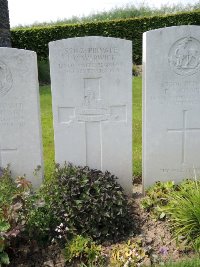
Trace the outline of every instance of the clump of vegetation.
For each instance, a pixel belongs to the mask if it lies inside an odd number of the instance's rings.
[[[66,244],[64,251],[64,255],[67,263],[72,263],[76,262],[89,265],[100,266],[102,267],[105,261],[103,257],[101,245],[97,245],[88,237],[84,237],[79,235],[77,236],[76,236]]]
[[[189,246],[193,246],[200,253],[200,181],[196,180],[186,180],[175,186],[174,182],[166,182],[164,183],[158,182],[147,190],[146,196],[141,203],[143,208],[148,211],[159,219],[163,219],[168,218],[172,228],[173,232],[178,240],[185,240]]]
[[[41,207],[34,208],[31,212],[29,219],[29,226],[33,234],[37,233],[41,238],[50,237],[65,241],[70,239],[76,234],[89,236],[93,239],[102,242],[106,240],[116,241],[131,232],[133,228],[133,219],[131,215],[130,206],[121,186],[116,182],[116,177],[108,172],[104,173],[98,170],[94,170],[87,167],[76,167],[70,164],[66,164],[62,167],[57,164],[53,173],[51,181],[47,182],[41,191],[41,195],[44,199],[45,204]]]
[[[27,211],[26,204],[27,206],[27,201],[30,195],[30,190],[31,186],[30,182],[25,179],[25,177],[19,177],[14,181],[12,180],[10,172],[8,166],[5,170],[0,169],[1,174],[0,175],[0,264],[8,265],[10,262],[9,257],[6,251],[7,248],[12,247],[15,241],[23,232],[25,227],[27,215]]]
[[[188,242],[193,244],[200,253],[200,182],[191,181],[187,181],[179,186],[179,191],[173,192],[171,193],[170,198],[169,204],[166,206],[165,211],[170,217],[170,221],[175,234],[179,239],[179,237],[187,239]]]
[[[121,266],[138,266],[144,262],[149,253],[142,246],[141,240],[132,239],[127,242],[110,246],[105,248],[95,243],[92,239],[102,242],[106,240],[116,241],[126,234],[132,229],[132,218],[129,205],[121,187],[116,183],[116,177],[107,172],[103,173],[97,170],[92,170],[87,167],[76,167],[70,164],[65,164],[63,168],[57,165],[52,175],[52,179],[42,186],[40,192],[31,192],[31,184],[23,177],[19,177],[14,181],[12,180],[9,169],[0,170],[0,262],[0,266],[10,264],[8,249],[16,251],[20,243],[24,241],[27,246],[31,246],[36,241],[44,241],[43,236],[49,241],[48,237],[63,241],[61,244],[65,246],[64,252],[66,261],[69,265],[86,267]],[[187,180],[177,185],[172,182],[163,183],[159,182],[148,190],[146,199],[143,202],[143,207],[152,214],[155,207],[159,206],[159,212],[166,215],[157,217],[161,219],[168,218],[171,223],[177,239],[185,240],[189,246],[193,245],[197,252],[200,252],[200,235],[199,231],[200,225],[200,181]],[[165,266],[195,266],[193,264],[199,264],[199,260],[190,262],[184,261],[182,265],[174,264]]]
[[[163,219],[164,218],[166,214],[163,212],[162,208],[168,204],[170,199],[170,194],[178,189],[178,187],[179,186],[175,185],[174,181],[162,182],[158,181],[160,182],[157,182],[146,191],[146,195],[144,199],[142,199],[141,204],[142,208],[148,212],[149,212],[157,218],[159,219]]]
[[[145,259],[146,255],[146,251],[142,248],[141,248],[140,244],[136,242],[132,242],[129,240],[128,242],[114,245],[109,253],[109,265],[110,267],[114,266],[113,267],[119,266],[117,267],[132,266],[141,266],[136,264],[138,264]]]
[[[57,164],[51,178],[44,184],[38,192],[32,192],[30,183],[23,177],[19,177],[13,182],[10,172],[8,168],[3,171],[0,182],[0,264],[9,264],[9,257],[5,250],[8,248],[18,248],[19,242],[24,242],[28,246],[34,243],[43,245],[49,241],[57,241],[62,246],[67,243],[65,251],[66,258],[69,262],[77,257],[85,264],[98,264],[103,261],[101,253],[101,247],[95,244],[92,240],[96,240],[97,242],[110,241],[116,241],[132,232],[133,226],[133,220],[129,203],[121,187],[117,182],[116,177],[108,172],[103,172],[85,167],[76,167],[70,164],[65,164],[62,168]]]

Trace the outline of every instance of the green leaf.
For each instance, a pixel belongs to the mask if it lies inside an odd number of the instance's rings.
[[[77,200],[75,201],[77,205],[82,204],[83,201],[81,200]]]
[[[9,231],[10,225],[8,222],[4,221],[0,221],[0,232],[6,232],[8,229]]]
[[[5,241],[1,236],[0,239],[0,252],[4,252],[3,251],[5,247]]]
[[[10,261],[7,253],[6,252],[2,252],[1,254],[0,252],[0,263],[2,263],[6,265],[10,264]]]
[[[162,212],[159,217],[160,217],[160,219],[166,218],[164,217],[167,215],[163,212]]]

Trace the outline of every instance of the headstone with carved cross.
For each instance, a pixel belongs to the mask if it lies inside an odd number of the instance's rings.
[[[39,102],[39,90],[37,76],[37,62],[35,52],[10,48],[0,48],[0,168],[5,167],[9,164],[11,172],[14,177],[26,175],[27,179],[31,181],[34,187],[38,187],[42,181],[42,171],[43,167],[42,154],[42,148],[40,119]],[[39,165],[40,169],[38,168],[38,172],[35,176],[35,170]]]
[[[143,181],[145,187],[150,185],[157,181],[163,181],[172,180],[178,182],[185,178],[191,178],[195,175],[200,176],[200,97],[200,26],[178,26],[176,27],[158,29],[144,33],[143,54],[143,73],[144,77],[143,84],[143,164]]]
[[[51,73],[53,108],[55,139],[55,146],[56,162],[63,164],[65,161],[78,165],[87,166],[104,171],[108,170],[119,177],[119,182],[124,188],[127,194],[131,194],[132,190],[132,85],[131,65],[132,67],[131,45],[130,41],[113,38],[97,37],[84,37],[50,42],[50,63]]]

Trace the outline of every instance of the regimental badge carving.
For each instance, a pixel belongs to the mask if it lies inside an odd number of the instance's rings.
[[[173,44],[169,52],[169,58],[168,56],[170,66],[175,72],[176,73],[180,75],[191,75],[196,73],[200,68],[200,42],[196,39],[192,37],[187,37],[180,39]]]
[[[127,122],[127,107],[125,104],[109,105],[101,98],[101,78],[84,78],[84,96],[83,101],[81,105],[77,107],[58,107],[58,119],[59,123],[63,123],[69,125],[74,122],[100,122],[106,121],[119,122]]]
[[[7,65],[2,61],[0,61],[0,97],[4,96],[8,93],[12,86],[13,81],[12,79],[12,75]]]

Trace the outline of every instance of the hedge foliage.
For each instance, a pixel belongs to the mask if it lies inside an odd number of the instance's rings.
[[[69,25],[53,26],[37,28],[27,28],[12,30],[11,34],[12,40],[12,46],[18,48],[32,50],[38,53],[38,59],[44,59],[48,58],[48,43],[51,41],[68,38],[86,36],[100,36],[120,38],[130,40],[133,42],[133,62],[136,64],[141,64],[142,60],[142,34],[147,31],[160,28],[173,26],[184,25],[200,25],[200,11],[195,11],[191,12],[183,12],[171,15],[148,17],[132,19],[115,20],[111,21],[87,23],[83,24]]]

